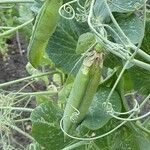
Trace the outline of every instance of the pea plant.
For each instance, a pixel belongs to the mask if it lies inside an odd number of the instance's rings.
[[[35,17],[14,28],[1,33],[0,37],[3,37],[21,28],[33,23],[32,34],[29,42],[27,58],[29,62],[26,67],[31,76],[1,84],[0,88],[27,80],[32,80],[31,82],[39,80],[43,80],[47,87],[46,91],[30,93],[21,93],[22,89],[15,93],[9,94],[20,95],[16,98],[29,97],[33,96],[36,97],[37,105],[36,109],[30,109],[26,107],[22,108],[11,105],[7,106],[3,105],[0,107],[2,112],[16,110],[32,112],[29,119],[32,123],[32,131],[31,135],[24,132],[13,125],[13,126],[6,122],[5,126],[15,129],[34,142],[25,149],[31,150],[38,150],[42,149],[49,150],[121,150],[150,150],[150,101],[150,42],[150,5],[148,0],[59,0],[2,0],[0,3],[5,4],[30,3],[30,10],[34,12]],[[52,76],[54,84],[50,84],[49,75]],[[46,72],[47,68],[51,68],[50,72]]]

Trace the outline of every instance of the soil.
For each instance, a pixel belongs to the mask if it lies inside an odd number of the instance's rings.
[[[25,67],[27,63],[27,56],[26,58],[27,53],[26,48],[27,50],[27,44],[26,46],[27,41],[20,35],[20,41],[21,49],[19,50],[18,42],[17,41],[15,37],[12,38],[7,41],[7,44],[9,44],[9,50],[7,58],[6,58],[4,62],[4,59],[1,55],[0,58],[0,83],[3,83],[14,80],[24,77],[28,76],[28,74],[26,71]],[[12,133],[11,138],[11,142],[14,148],[21,148],[20,144],[21,145],[26,147],[31,141],[21,134],[13,130]],[[8,86],[2,89],[9,91],[17,91],[23,87],[23,86],[28,83],[21,83],[9,86]],[[18,123],[17,126],[23,130],[29,133],[31,132],[31,123],[30,121],[26,121],[25,123],[24,121],[24,126],[22,123]],[[33,100],[27,104],[28,109],[29,108],[34,108],[36,105],[35,101]],[[36,84],[33,86],[35,87],[34,89],[30,86],[29,86],[24,90],[29,91],[34,91],[36,88]],[[27,118],[31,115],[28,113],[22,113],[21,116],[23,118]],[[23,106],[26,104],[24,103],[19,104]]]
[[[1,55],[0,56],[0,84],[3,83],[7,83],[5,82],[11,81],[25,77],[29,76],[29,75],[26,70],[26,65],[28,61],[27,58],[27,40],[21,35],[19,35],[19,43],[15,36],[8,40],[7,41],[8,47],[9,45],[9,50],[6,58],[6,55],[5,58]],[[12,131],[12,133],[9,138],[10,138],[10,142],[13,147],[18,150],[23,150],[24,148],[22,147],[27,147],[31,142],[30,140],[23,135],[14,130],[10,130]],[[45,90],[45,87],[42,82],[38,82],[31,84],[21,91],[24,92],[34,92],[38,91]],[[18,91],[27,84],[28,84],[27,80],[26,82],[23,82],[11,85],[11,86],[4,87],[3,90],[7,91],[11,91],[16,92]],[[31,134],[31,122],[29,121],[26,121],[22,122],[16,123],[17,127],[30,134]],[[28,99],[16,105],[22,107],[26,106],[28,108],[34,108],[36,107],[36,103],[35,99],[31,98],[33,99],[28,102]],[[28,118],[30,117],[30,113],[23,112],[17,119]],[[1,144],[0,146],[0,150],[1,150]]]

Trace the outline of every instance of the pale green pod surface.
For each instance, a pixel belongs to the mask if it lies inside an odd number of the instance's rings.
[[[36,18],[35,24],[33,28],[33,31],[28,48],[28,57],[29,61],[34,67],[38,67],[39,66],[41,61],[44,54],[45,49],[47,45],[48,41],[50,37],[54,32],[56,28],[59,18],[59,13],[58,11],[60,7],[62,4],[62,0],[46,0],[43,5]]]
[[[94,34],[93,34],[89,32],[83,34],[79,37],[76,49],[76,53],[79,54],[83,53],[89,49],[92,45],[93,44],[96,42]]]
[[[84,118],[85,117],[92,102],[94,95],[95,94],[100,83],[101,76],[102,72],[103,61],[103,57],[102,53],[94,53],[97,55],[92,55],[88,57],[84,60],[83,64],[76,77],[70,94],[68,99],[67,102],[64,112],[63,122],[63,126],[64,130],[68,133],[72,133],[72,132]]]
[[[71,129],[73,122],[72,122],[70,117],[72,117],[75,112],[77,112],[74,108],[78,109],[79,106],[82,100],[82,98],[85,92],[89,79],[89,67],[87,67],[83,65],[82,65],[77,75],[76,76],[75,80],[73,84],[72,89],[70,93],[68,100],[67,98],[67,103],[64,111],[63,120],[63,127],[66,132],[67,132]]]
[[[88,83],[87,88],[82,101],[80,105],[79,110],[80,114],[77,119],[77,123],[76,123],[77,125],[84,119],[88,112],[88,110],[92,102],[94,96],[97,90],[100,83],[102,73],[102,69],[103,63],[102,53],[101,52],[101,56],[94,61],[91,67],[90,71],[89,75],[90,73],[90,79]]]

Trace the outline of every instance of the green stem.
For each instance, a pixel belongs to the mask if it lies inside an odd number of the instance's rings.
[[[132,62],[130,63],[132,63],[137,66],[149,71],[150,71],[150,64],[144,62],[134,59],[130,61]]]
[[[137,51],[138,55],[139,55],[144,59],[149,62],[150,62],[150,55],[143,51],[143,50],[140,49]],[[132,48],[135,52],[137,49],[137,47],[136,46],[132,46]]]
[[[35,1],[33,0],[0,0],[0,4],[4,4],[17,3],[33,3]]]
[[[31,23],[34,19],[32,17],[32,19],[18,26],[11,29],[0,34],[0,38],[2,38],[2,37],[12,33],[18,30],[19,29],[20,29],[25,26]]]
[[[57,92],[45,91],[41,91],[39,92],[25,93],[21,92],[17,93],[12,93],[10,94],[18,95],[20,95],[16,97],[18,98],[19,97],[29,96],[33,96],[46,95],[52,95],[57,94]]]
[[[13,27],[1,26],[0,25],[0,29],[12,29]]]
[[[32,119],[30,118],[27,118],[23,119],[14,120],[16,124],[18,122],[30,121]]]
[[[28,108],[18,107],[14,107],[8,106],[10,107],[5,107],[1,106],[0,109],[8,109],[20,111],[29,112],[31,112],[35,109]]]
[[[150,94],[149,94],[140,105],[139,108],[140,109],[142,109],[146,103],[150,100]]]
[[[0,88],[14,84],[27,80],[38,78],[43,76],[55,74],[60,72],[56,71],[51,71],[53,72],[40,73],[40,74],[27,77],[15,80],[4,83],[0,84]]]
[[[100,149],[93,141],[92,146],[93,146],[95,150],[100,150]]]
[[[62,149],[63,150],[71,150],[80,146],[89,144],[89,142],[85,141],[82,141],[78,142],[74,144],[72,144],[72,145]]]
[[[13,125],[7,124],[10,128],[17,131],[31,140],[34,141],[34,138],[27,133],[23,131],[19,128],[18,127]]]
[[[143,123],[143,124],[145,127],[147,123],[150,122],[150,115]]]
[[[137,127],[143,131],[147,134],[150,135],[150,130],[149,130],[144,127],[143,126],[140,122],[137,122],[135,123],[136,127]]]

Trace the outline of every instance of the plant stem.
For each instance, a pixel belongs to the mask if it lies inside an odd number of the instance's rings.
[[[33,0],[0,0],[0,4],[4,4],[17,3],[33,3],[35,1]]]
[[[19,132],[20,133],[33,141],[34,141],[34,138],[27,133],[23,131],[19,128],[16,126],[8,124],[8,125],[10,128],[15,130]]]
[[[50,95],[57,94],[57,92],[45,91],[42,91],[38,92],[34,92],[30,93],[32,92],[26,93],[21,92],[17,93],[12,93],[10,94],[19,95],[18,97],[17,95],[17,99],[19,97],[28,96],[32,96],[45,95]]]
[[[146,103],[150,100],[150,93],[142,102],[139,107],[139,109],[142,109]]]
[[[143,51],[144,50],[139,49],[137,52],[138,56],[139,55],[144,59],[149,62],[150,62],[150,55]],[[135,51],[137,50],[137,47],[134,45],[133,44],[131,48]]]
[[[71,150],[80,146],[89,144],[89,142],[85,141],[82,141],[78,142],[74,144],[72,144],[72,145],[62,149],[63,150]]]
[[[30,121],[32,119],[30,118],[27,118],[23,119],[14,120],[16,124],[18,122]]]
[[[134,59],[130,61],[132,62],[130,63],[132,63],[137,66],[149,71],[150,71],[150,64],[144,62]]]
[[[149,121],[150,123],[150,115],[143,123],[144,127]]]
[[[12,29],[13,27],[1,26],[0,25],[0,29]]]
[[[136,122],[135,125],[137,127],[143,131],[147,134],[150,135],[150,130],[149,130],[143,126],[140,122]]]
[[[20,29],[25,26],[31,23],[34,19],[32,17],[32,19],[18,26],[11,29],[0,34],[0,38],[2,38],[2,37],[12,33],[18,30],[19,29]]]
[[[43,76],[55,74],[60,72],[56,71],[50,71],[52,72],[40,73],[40,74],[27,77],[15,80],[4,83],[0,84],[0,88],[14,84],[27,80],[38,78]]]
[[[10,107],[5,107],[1,106],[0,109],[8,109],[22,111],[27,112],[31,112],[35,109],[28,108],[18,107],[14,107],[8,106]]]

